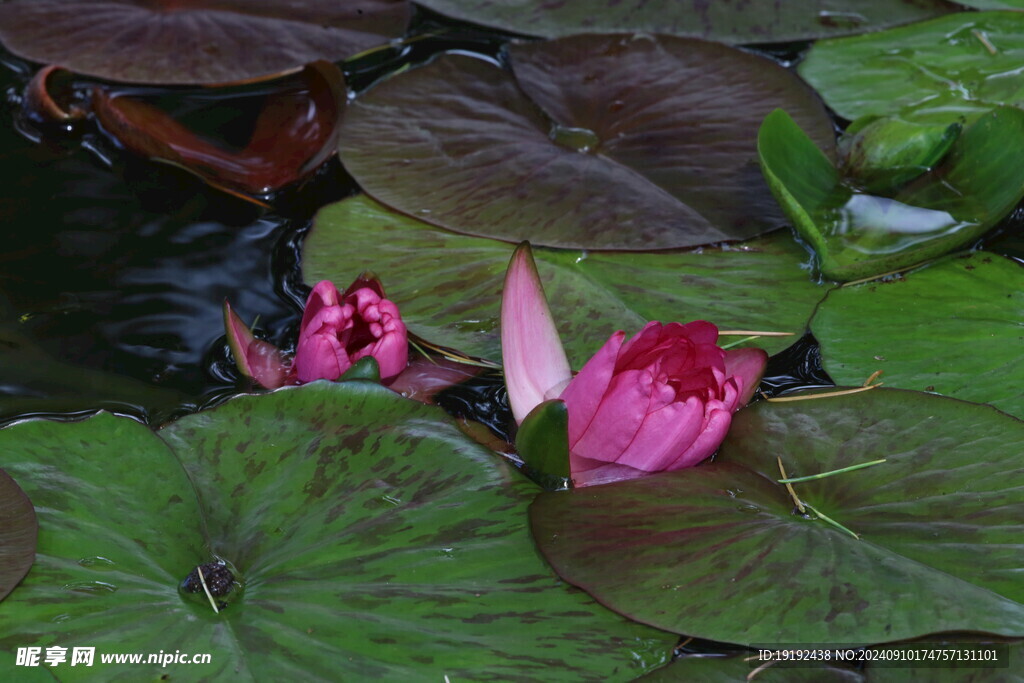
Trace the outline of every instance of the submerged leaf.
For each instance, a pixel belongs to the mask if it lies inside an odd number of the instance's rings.
[[[345,85],[341,70],[333,64],[320,61],[306,66],[300,77],[289,79],[267,93],[249,138],[243,149],[231,150],[194,132],[157,107],[131,95],[120,95],[98,86],[93,89],[93,107],[98,119],[105,129],[131,151],[142,156],[180,166],[214,186],[245,195],[261,195],[279,189],[308,175],[336,152],[337,127],[344,101]],[[242,92],[237,101],[252,98],[251,93]],[[227,106],[225,97],[216,102],[219,107]]]

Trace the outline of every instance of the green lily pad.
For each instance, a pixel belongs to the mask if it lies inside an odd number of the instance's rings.
[[[636,620],[696,637],[748,645],[763,643],[875,643],[907,639],[942,631],[969,631],[1018,637],[1024,634],[1024,585],[1018,580],[1024,539],[1020,532],[1024,423],[992,408],[918,392],[880,389],[842,397],[787,403],[759,403],[736,414],[729,434],[712,464],[607,485],[539,495],[529,512],[538,546],[564,579],[583,588],[604,604]],[[782,483],[776,458],[780,456],[790,477],[808,476],[884,458],[883,464],[793,485],[801,500],[859,535],[858,539],[815,515],[801,516]]]
[[[824,150],[834,153],[832,125],[816,95],[803,82],[771,60],[719,44],[668,36],[583,34],[552,41],[514,44],[508,48],[510,71],[483,60],[446,53],[427,65],[394,75],[353,100],[342,121],[339,144],[341,160],[367,194],[402,213],[463,233],[557,247],[643,250],[686,247],[754,236],[786,224],[756,165],[756,125],[775,107],[786,107]]]
[[[116,81],[168,84],[215,84],[261,78],[293,70],[315,60],[338,61],[402,35],[409,21],[412,5],[406,0],[361,0],[357,3],[340,3],[315,0],[75,0],[10,0],[0,3],[0,42],[15,55],[37,62],[58,64],[79,73]]]
[[[1024,111],[1013,107],[999,107],[977,120],[963,131],[940,164],[898,191],[892,198],[863,194],[849,187],[831,163],[783,110],[776,110],[766,118],[759,131],[758,146],[765,177],[798,232],[816,252],[822,273],[835,280],[854,280],[902,269],[960,248],[993,227],[1024,198]]]
[[[800,266],[806,255],[788,234],[777,234],[737,246],[655,254],[596,252],[534,248],[534,252],[556,324],[571,363],[578,369],[617,328],[634,332],[650,319],[665,321],[711,320],[724,330],[759,330],[801,333],[826,287],[811,282]],[[455,234],[388,210],[364,195],[326,206],[318,213],[303,248],[303,278],[311,284],[323,279],[343,281],[353,273],[371,269],[379,274],[411,330],[421,336],[477,356],[501,360],[498,332],[500,295],[505,271],[514,247],[503,242]],[[791,344],[795,337],[762,337],[752,342],[773,354]]]
[[[0,469],[0,602],[8,595],[29,570],[35,558],[38,525],[34,507],[29,499],[18,485],[4,470]]]
[[[625,2],[611,1],[597,5],[591,0],[570,0],[554,3],[547,0],[507,0],[500,2],[485,0],[418,0],[419,4],[456,19],[530,35],[552,37],[588,31],[642,31],[700,37],[731,43],[782,42],[856,33],[925,19],[950,10],[950,4],[936,0],[860,0],[854,3],[831,0],[787,0],[783,2],[756,0],[740,3],[699,0],[651,3],[640,0]]]
[[[59,679],[142,678],[168,672],[158,666],[101,666],[101,653],[175,651],[212,654],[212,663],[176,668],[172,675],[185,681],[230,676],[273,680],[319,680],[426,677],[441,680],[532,678],[556,672],[567,679],[605,677],[626,680],[666,661],[674,639],[667,634],[623,620],[557,580],[533,549],[524,509],[537,489],[492,453],[470,442],[438,409],[409,401],[372,382],[314,383],[261,396],[246,396],[175,422],[155,435],[139,423],[103,414],[80,423],[25,422],[0,431],[0,444],[11,473],[34,499],[40,512],[39,556],[34,569],[2,605],[0,648],[8,652],[25,645],[95,646],[97,665],[91,668],[62,666],[52,669]],[[240,585],[222,599],[228,604],[216,615],[205,595],[179,594],[178,584],[197,564],[223,558]]]
[[[1020,326],[1024,316],[1024,268],[1017,262],[988,252],[957,255],[894,280],[869,283],[832,290],[816,312],[810,327],[820,342],[825,370],[840,384],[858,383],[879,368],[886,373],[881,379],[889,386],[935,392],[969,401],[988,403],[1017,417],[1024,417],[1024,345]]]
[[[973,119],[999,104],[1024,105],[1024,81],[1019,76],[1020,65],[1024,59],[1024,15],[1018,12],[969,12],[950,15],[906,26],[860,36],[821,41],[815,44],[799,67],[799,72],[840,116],[852,120],[865,115],[898,115],[907,120],[951,123],[964,117]]]

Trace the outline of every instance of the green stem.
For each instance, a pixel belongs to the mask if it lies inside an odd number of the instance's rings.
[[[836,470],[826,472],[807,476],[783,479],[778,480],[778,483],[790,484],[825,478],[834,475],[865,468],[886,462],[885,458],[850,466]]]
[[[803,501],[804,506],[813,512],[823,521],[845,532],[859,540],[859,535],[836,521],[828,517],[806,501]]]

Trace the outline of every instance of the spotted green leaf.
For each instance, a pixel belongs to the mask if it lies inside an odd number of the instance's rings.
[[[0,431],[0,446],[11,473],[35,500],[40,512],[39,559],[25,581],[0,607],[0,652],[26,645],[93,646],[98,653],[176,651],[212,654],[212,663],[162,669],[158,666],[56,667],[53,672],[60,680],[133,680],[169,672],[175,680],[206,680],[224,677],[264,680],[481,679],[543,678],[627,680],[666,661],[674,640],[668,634],[623,620],[557,580],[534,550],[524,510],[537,489],[495,455],[467,440],[439,409],[409,401],[371,382],[315,383],[262,396],[243,396],[215,409],[191,415],[154,434],[136,422],[103,414],[80,423],[26,422]],[[178,584],[196,565],[220,557],[235,569],[240,586],[223,598],[227,605],[216,615],[204,595],[179,595]]]
[[[759,330],[801,333],[817,301],[824,295],[825,286],[812,282],[801,266],[807,255],[787,234],[778,234],[733,246],[661,253],[624,253],[534,248],[533,253],[570,363],[578,369],[617,328],[633,334],[649,320],[673,321],[710,320],[724,330]],[[322,279],[344,280],[367,268],[378,273],[386,284],[389,298],[397,302],[410,329],[424,338],[493,360],[501,360],[497,331],[502,280],[514,246],[498,241],[455,234],[391,211],[362,195],[322,208],[303,247],[303,277],[310,285]],[[751,342],[774,353],[791,344],[792,337],[762,337]],[[743,338],[729,336],[723,343]]]
[[[1022,510],[1024,423],[992,408],[929,394],[883,388],[848,396],[786,403],[760,403],[739,412],[713,463],[625,482],[540,495],[529,511],[539,547],[563,578],[581,587],[605,605],[637,620],[691,636],[749,645],[760,643],[875,643],[907,639],[945,631],[966,631],[1024,637],[1024,586],[1019,580],[1020,557],[1024,550]],[[780,479],[779,457],[790,477],[815,475],[885,457],[883,464],[792,485],[809,514],[801,515]],[[826,521],[821,514],[853,531],[858,538]]]

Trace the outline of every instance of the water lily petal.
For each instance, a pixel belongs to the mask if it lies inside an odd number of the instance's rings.
[[[672,469],[671,465],[678,459],[679,454],[695,442],[702,429],[704,421],[704,406],[702,400],[692,397],[683,402],[676,402],[649,413],[630,444],[617,459],[617,463],[648,472],[662,471]]]
[[[341,296],[335,285],[330,280],[323,280],[316,284],[308,297],[300,326],[300,342],[303,337],[319,331],[315,328],[308,332],[314,319],[324,308],[338,306],[341,302]]]
[[[654,383],[650,373],[645,370],[628,370],[614,376],[597,409],[592,421],[575,441],[570,427],[570,452],[595,460],[615,462],[632,441],[643,423],[651,397]],[[574,404],[566,401],[571,420]]]
[[[559,395],[569,407],[569,418],[568,431],[571,444],[579,439],[592,421],[600,403],[610,384],[619,352],[626,334],[621,331],[616,331],[601,348],[584,366]]]
[[[726,375],[741,378],[740,393],[737,406],[742,407],[748,403],[758,387],[766,366],[768,355],[763,349],[755,348],[728,349],[725,353],[725,363]]]
[[[319,379],[336,380],[352,365],[352,361],[349,357],[344,347],[334,334],[319,334],[310,336],[299,342],[296,352],[294,364],[298,380],[303,383],[311,382]]]
[[[287,383],[290,368],[280,350],[268,342],[255,339],[249,329],[232,309],[229,303],[226,299],[223,308],[226,335],[237,367],[243,375],[253,379],[262,386],[269,389],[275,389]]]
[[[691,446],[679,455],[666,469],[674,470],[695,465],[714,453],[722,443],[731,424],[732,412],[721,405],[714,406],[710,403],[706,409],[707,421],[705,426]]]
[[[573,376],[551,315],[529,245],[524,242],[514,252],[506,273],[501,310],[501,335],[503,363],[511,408],[517,422],[521,422],[531,410],[542,402],[547,392]]]

